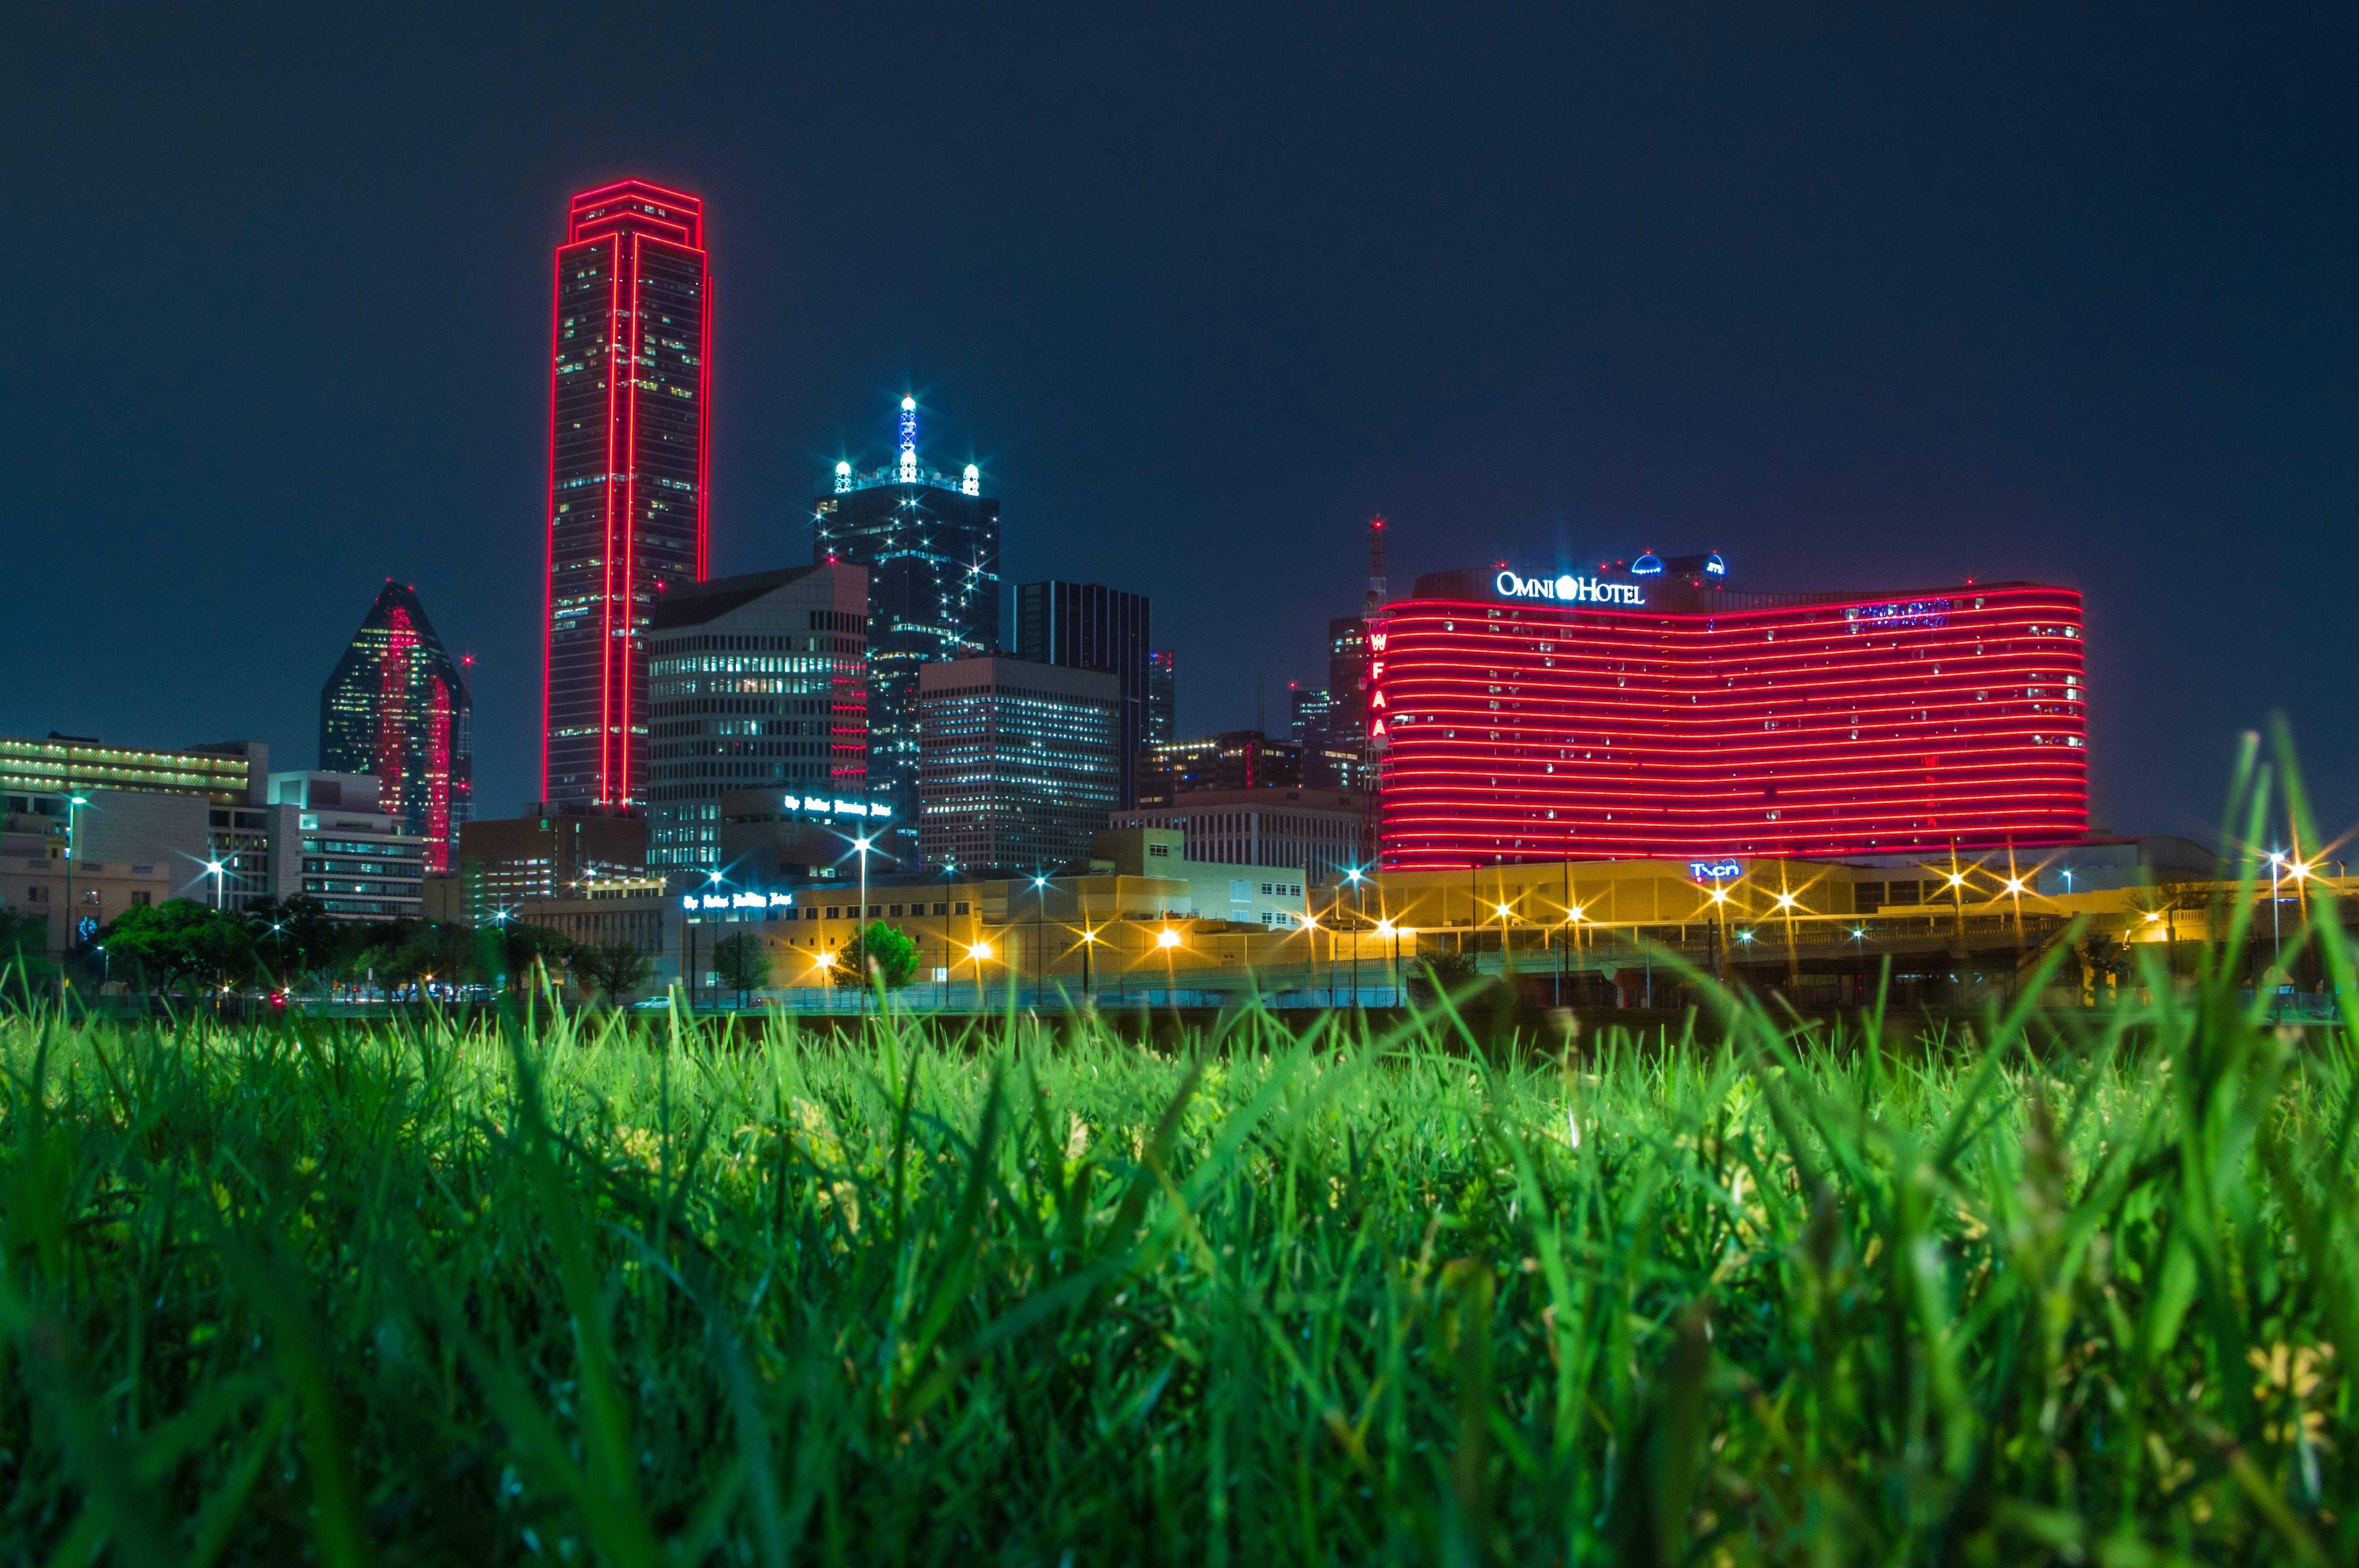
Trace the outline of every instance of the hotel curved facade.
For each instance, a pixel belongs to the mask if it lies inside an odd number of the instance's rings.
[[[1381,866],[1401,871],[1558,858],[1879,855],[2080,837],[2088,827],[2082,600],[2073,588],[2015,582],[1879,594],[1746,593],[1720,586],[1718,556],[1669,564],[1649,557],[1585,573],[1531,578],[1508,569],[1430,574],[1370,628],[1369,728],[1382,762]]]

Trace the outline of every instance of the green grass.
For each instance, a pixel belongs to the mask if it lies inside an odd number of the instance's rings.
[[[856,1044],[665,1020],[148,1029],[40,1018],[0,1020],[0,1554],[10,1562],[977,1563],[2328,1563],[2359,1559],[2350,1362],[2359,1345],[2351,1037],[2276,1030],[2240,1004],[2234,951],[2196,988],[2056,1029],[2010,1017],[1931,1040],[1874,1017],[1832,1032],[1733,1006],[1721,1045],[1589,1037],[1572,1052],[1482,1049],[1447,1016],[1383,1040],[1254,1018],[1175,1055],[1016,1024],[950,1040],[884,1024]],[[2332,928],[2319,942],[2344,996],[2351,965]]]

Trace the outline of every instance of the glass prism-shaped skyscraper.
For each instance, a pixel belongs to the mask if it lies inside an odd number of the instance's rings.
[[[408,835],[424,841],[426,870],[441,873],[454,866],[461,827],[472,815],[471,699],[463,669],[446,650],[412,588],[387,580],[321,691],[320,766],[323,772],[375,775],[382,811],[401,821]]]

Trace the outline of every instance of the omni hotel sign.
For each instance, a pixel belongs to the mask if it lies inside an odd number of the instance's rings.
[[[1565,574],[1551,578],[1521,576],[1510,570],[1500,570],[1495,580],[1495,590],[1503,597],[1565,603],[1589,603],[1638,606],[1645,604],[1641,585],[1634,583],[1607,582],[1595,578]]]

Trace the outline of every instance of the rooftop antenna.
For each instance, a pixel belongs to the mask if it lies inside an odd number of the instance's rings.
[[[1385,529],[1387,522],[1381,513],[1371,517],[1368,527],[1370,562],[1369,584],[1364,612],[1371,616],[1385,604],[1386,598]]]
[[[902,483],[915,483],[918,477],[917,449],[917,405],[913,397],[905,395],[900,405],[898,430],[899,441],[899,476]]]

